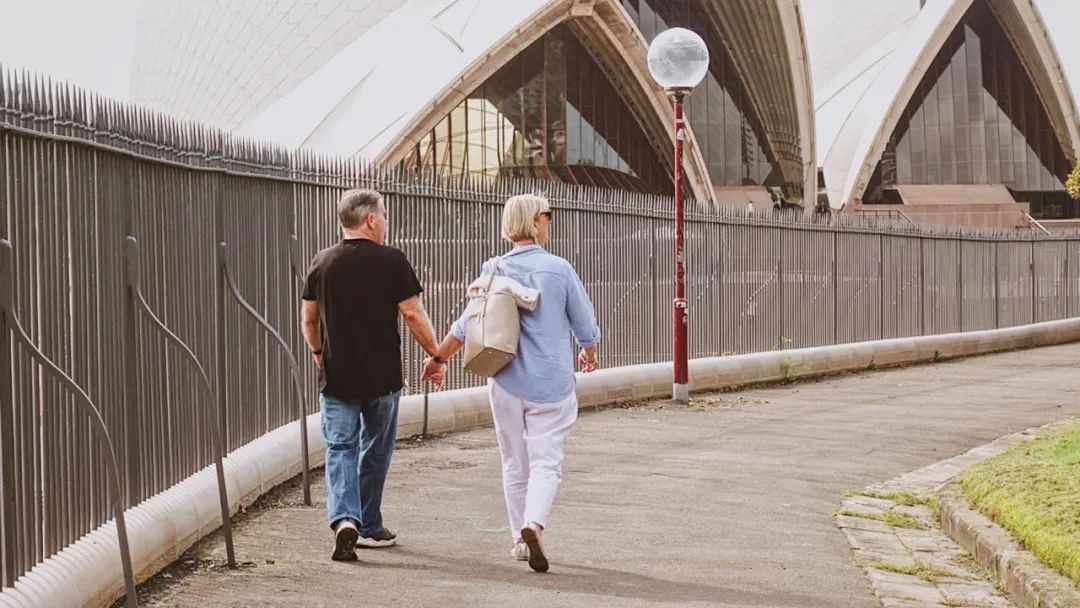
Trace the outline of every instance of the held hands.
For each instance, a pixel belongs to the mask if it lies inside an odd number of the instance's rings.
[[[578,361],[581,373],[589,373],[599,369],[599,362],[594,353],[591,359],[586,349],[582,348],[579,354]]]
[[[424,370],[421,376],[421,380],[430,382],[439,388],[443,385],[445,378],[446,363],[441,364],[436,362],[432,356],[425,359]]]

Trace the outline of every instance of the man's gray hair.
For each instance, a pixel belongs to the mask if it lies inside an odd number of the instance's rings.
[[[363,225],[369,215],[379,211],[379,204],[383,197],[379,192],[369,189],[353,189],[344,192],[338,204],[338,215],[341,226],[347,229],[357,228]]]

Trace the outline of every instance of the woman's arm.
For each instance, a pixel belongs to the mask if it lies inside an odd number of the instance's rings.
[[[583,369],[596,368],[597,364],[597,346],[602,336],[597,322],[594,307],[580,278],[571,265],[567,264],[568,272],[568,287],[566,305],[566,311],[575,340],[582,349],[580,358]]]
[[[464,346],[466,326],[468,319],[468,302],[462,314],[451,326],[450,330],[438,347],[434,356],[425,359],[425,367],[420,380],[428,380],[440,386],[444,382],[446,362],[451,358]],[[489,269],[489,265],[486,261],[482,267],[481,276],[485,275]]]

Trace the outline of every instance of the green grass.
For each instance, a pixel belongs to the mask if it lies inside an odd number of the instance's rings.
[[[1024,443],[968,469],[961,477],[961,488],[977,509],[1005,528],[1047,565],[1080,584],[1080,423],[1075,423],[1038,439]]]
[[[939,569],[930,564],[917,560],[913,566],[903,566],[881,562],[872,563],[869,567],[879,570],[896,573],[916,576],[923,580],[930,581],[950,576],[948,572]]]
[[[925,529],[925,526],[915,518],[907,514],[890,511],[883,514],[878,514],[864,513],[845,509],[837,512],[837,515],[880,521],[894,527],[917,529]]]
[[[917,496],[912,493],[908,492],[882,493],[859,489],[854,489],[844,492],[845,497],[861,496],[879,499],[889,500],[898,504],[906,506],[913,506],[923,504],[928,504],[928,499],[924,499]]]
[[[785,357],[781,363],[785,381],[790,382],[796,378],[798,370],[798,365],[795,359],[791,357]]]

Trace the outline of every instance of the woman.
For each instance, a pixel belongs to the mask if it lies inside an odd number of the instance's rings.
[[[566,341],[571,333],[581,348],[579,359],[585,372],[597,367],[596,350],[600,337],[593,306],[578,275],[569,262],[542,249],[550,237],[552,211],[547,200],[537,195],[518,195],[506,201],[502,219],[502,236],[515,246],[501,258],[497,272],[541,292],[535,311],[522,310],[519,345],[516,357],[489,382],[489,395],[502,463],[504,491],[514,544],[511,555],[543,573],[550,567],[541,540],[562,475],[564,443],[577,417],[573,358]],[[426,361],[424,378],[442,382],[446,361],[464,345],[466,317],[457,320],[433,357]],[[483,275],[491,273],[490,262],[484,264]]]

